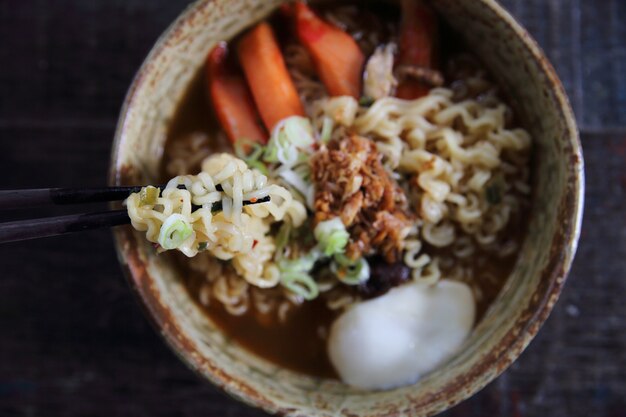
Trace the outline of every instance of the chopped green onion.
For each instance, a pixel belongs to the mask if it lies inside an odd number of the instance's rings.
[[[342,254],[334,256],[334,261],[331,265],[331,269],[340,281],[348,285],[357,285],[368,280],[370,276],[370,267],[366,260],[363,258],[354,261]]]
[[[275,163],[280,163],[287,166],[292,166],[304,160],[308,159],[306,155],[302,155],[303,151],[310,147],[315,141],[313,137],[313,130],[310,122],[308,118],[297,116],[292,116],[284,119],[276,125],[273,131],[264,153],[263,158],[266,162]]]
[[[245,159],[252,156],[257,150],[261,145],[257,142],[247,138],[243,137],[237,139],[234,143],[234,147],[235,155],[240,159]]]
[[[306,300],[311,300],[315,298],[319,295],[319,289],[316,283],[309,274],[301,271],[291,271],[281,274],[281,284],[294,293],[302,297]]]
[[[318,243],[320,250],[327,256],[331,256],[345,252],[344,251],[349,239],[349,234],[346,229],[340,218],[336,216],[336,218],[318,223],[314,230],[314,235]]]
[[[323,119],[322,128],[320,136],[320,141],[323,143],[327,143],[330,141],[332,132],[333,124],[333,120],[329,117],[324,117]]]
[[[347,267],[355,264],[355,261],[347,257],[346,255],[342,254],[336,254],[334,257],[334,261],[339,265],[345,267]]]
[[[176,213],[169,216],[162,225],[159,234],[158,242],[164,249],[168,250],[177,248],[193,234],[193,229],[192,227],[185,217]]]
[[[266,165],[262,162],[258,160],[253,160],[247,159],[243,161],[245,161],[249,167],[256,169],[263,174],[267,176],[269,172]]]
[[[307,254],[298,258],[294,259],[286,259],[279,261],[278,266],[281,271],[299,271],[308,272],[313,269],[315,262],[320,258],[321,254],[318,250],[313,249]]]
[[[308,300],[315,298],[320,293],[316,283],[310,275],[310,272],[321,255],[320,252],[314,249],[306,255],[296,259],[284,259],[278,262],[278,267],[280,271],[282,285],[290,290]]]
[[[241,138],[234,142],[235,153],[238,158],[244,160],[249,167],[259,170],[262,174],[266,175],[268,174],[268,170],[264,163],[260,160],[265,151],[265,147],[257,142],[246,138]],[[246,152],[246,148],[248,148],[249,152]]]
[[[159,196],[160,192],[159,188],[152,186],[148,186],[142,188],[140,192],[140,205],[155,205]]]

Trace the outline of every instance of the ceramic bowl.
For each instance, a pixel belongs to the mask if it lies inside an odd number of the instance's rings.
[[[484,62],[515,102],[517,114],[534,138],[534,197],[528,231],[516,265],[500,295],[457,355],[416,384],[388,391],[365,391],[352,388],[334,380],[320,380],[281,368],[248,352],[226,338],[191,300],[176,269],[162,256],[158,256],[143,236],[128,227],[118,228],[115,233],[119,257],[131,285],[166,342],[191,369],[238,400],[273,413],[292,416],[428,416],[444,410],[477,392],[507,368],[520,354],[535,335],[555,304],[563,286],[577,246],[583,203],[583,160],[574,117],[563,88],[554,70],[536,43],[522,27],[493,0],[432,0],[433,4],[448,23],[465,38],[469,46]],[[168,124],[190,81],[201,66],[206,55],[217,41],[228,39],[267,16],[280,4],[281,0],[202,0],[190,5],[159,39],[140,69],[125,100],[115,138],[110,173],[110,184],[144,184],[157,182],[160,161]]]

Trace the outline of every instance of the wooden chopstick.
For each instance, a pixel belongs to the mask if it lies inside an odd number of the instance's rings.
[[[109,211],[83,214],[77,214],[37,219],[33,219],[0,223],[0,243],[5,243],[77,232],[98,228],[115,226],[129,223],[130,221],[126,210]]]
[[[116,226],[131,223],[126,209],[119,210],[82,214],[78,214],[54,217],[0,223],[0,244],[4,243],[65,234],[100,228]],[[270,201],[270,196],[254,200],[243,200],[243,206],[247,205],[264,203]],[[222,202],[217,202],[212,205],[212,212],[222,211]],[[201,207],[195,205],[191,207],[195,211]]]
[[[116,187],[84,188],[53,188],[10,190],[0,190],[0,209],[12,209],[48,205],[67,205],[100,202],[116,201],[126,199],[130,194],[140,192],[144,186],[118,186]],[[224,191],[219,183],[216,187],[216,191]],[[166,186],[156,186],[162,190]]]
[[[50,204],[57,205],[65,205],[123,200],[133,193],[141,191],[142,186],[133,186],[131,187],[113,187],[91,188],[51,188],[35,189],[13,190],[0,190],[0,209],[11,209],[38,206]]]

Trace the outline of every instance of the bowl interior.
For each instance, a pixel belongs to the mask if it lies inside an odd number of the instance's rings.
[[[573,116],[560,82],[532,39],[492,0],[432,0],[445,20],[466,39],[469,46],[482,60],[514,99],[515,110],[534,140],[534,196],[529,228],[514,271],[500,295],[457,355],[437,370],[414,385],[383,392],[371,392],[353,389],[337,381],[315,379],[280,368],[248,352],[226,338],[196,306],[187,292],[176,269],[163,257],[156,256],[152,247],[141,234],[128,227],[115,231],[119,255],[131,282],[158,328],[172,348],[190,367],[235,397],[271,412],[295,415],[387,415],[398,413],[429,415],[445,409],[477,391],[501,372],[517,357],[532,338],[556,301],[576,248],[582,203],[582,158]],[[253,23],[262,19],[280,4],[281,0],[202,0],[190,6],[159,40],[139,72],[128,94],[117,131],[112,161],[110,182],[117,184],[143,184],[156,182],[168,124],[189,83],[202,64],[205,56],[216,42],[229,39]]]

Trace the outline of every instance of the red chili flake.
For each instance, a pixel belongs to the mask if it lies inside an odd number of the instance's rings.
[[[252,197],[251,199],[250,197],[250,201],[251,203],[255,203],[257,202],[257,198],[256,197]]]
[[[258,240],[254,239],[256,240],[253,240],[252,250],[253,249],[254,249],[258,243]]]

